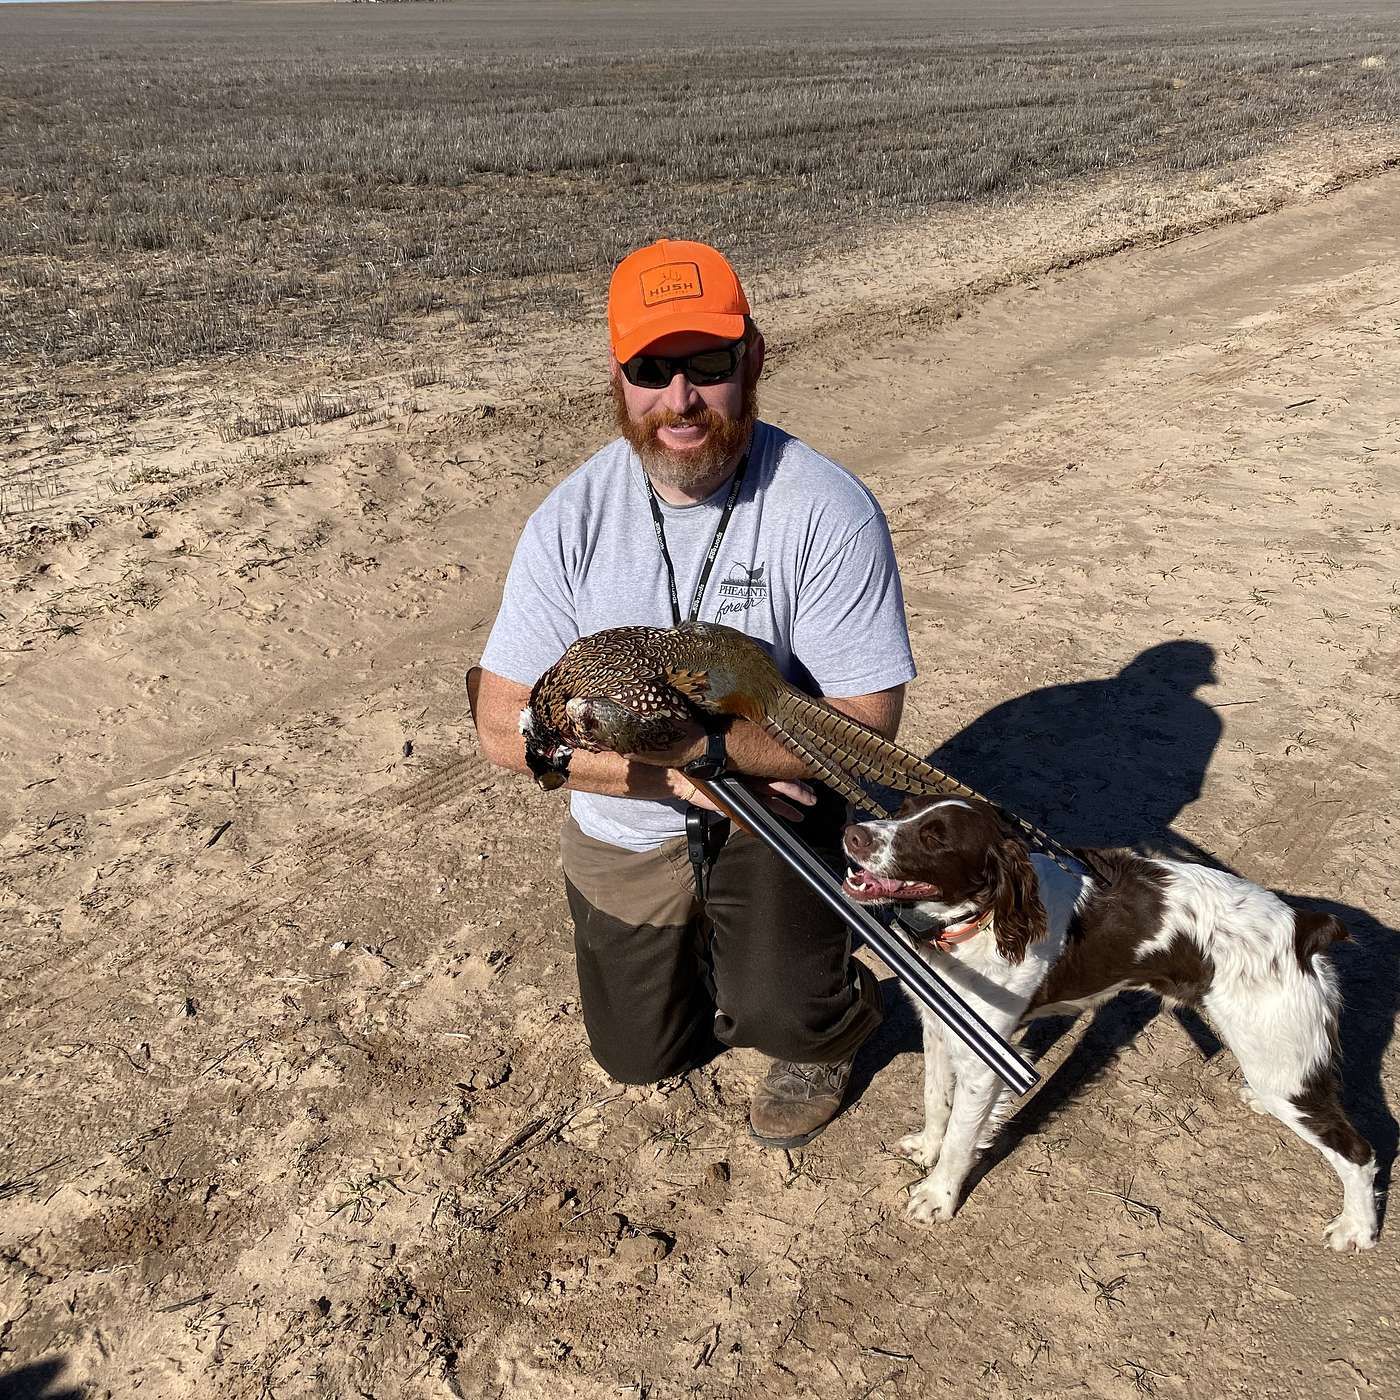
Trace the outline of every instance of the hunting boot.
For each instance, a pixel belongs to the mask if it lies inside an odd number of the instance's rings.
[[[750,1110],[750,1135],[764,1145],[775,1148],[792,1148],[804,1145],[820,1133],[840,1109],[849,1083],[854,1055],[830,1064],[774,1060],[752,1095]]]

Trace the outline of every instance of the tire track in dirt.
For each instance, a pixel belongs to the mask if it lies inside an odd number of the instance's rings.
[[[207,920],[186,924],[176,937],[194,942],[290,904],[338,864],[355,864],[383,849],[387,837],[395,840],[457,800],[500,781],[500,774],[479,752],[444,765],[411,783],[386,787],[366,797],[355,807],[358,814],[346,823],[311,834],[305,841],[304,856],[288,862],[280,877],[288,882],[284,892],[272,900],[246,900]],[[163,961],[174,961],[180,955],[173,953]]]
[[[822,385],[821,414],[860,426],[839,436],[834,454],[862,475],[921,491],[926,483],[899,469],[912,444],[931,439],[949,447],[996,438],[991,428],[1014,424],[1015,450],[990,464],[974,463],[962,474],[941,460],[937,484],[950,511],[938,515],[938,528],[967,519],[991,502],[1055,480],[1069,458],[1044,452],[1044,440],[1064,442],[1078,458],[1131,441],[1133,425],[1180,412],[1298,352],[1319,333],[1345,325],[1373,295],[1384,306],[1395,247],[1382,231],[1400,222],[1400,177],[1388,172],[1348,187],[1329,201],[1325,218],[1315,204],[1266,214],[1247,224],[1227,225],[1153,249],[1132,249],[1113,259],[1085,264],[1047,284],[1009,289],[953,323],[945,321],[926,334],[922,343],[939,345],[938,374],[927,374],[928,354],[910,353],[906,372],[878,377],[862,370],[859,355],[839,367],[853,385],[849,393]],[[783,385],[784,421],[795,417],[799,434],[805,406],[814,396],[808,372],[798,390]],[[964,392],[955,371],[964,355],[977,365],[971,392]],[[1046,407],[1035,407],[1016,392],[1033,378]],[[1243,344],[1242,328],[1257,320],[1264,344]],[[872,434],[869,403],[888,405]]]
[[[123,974],[139,964],[148,978],[187,958],[189,947],[250,921],[279,911],[298,900],[339,866],[353,865],[384,849],[386,841],[397,839],[450,804],[499,781],[500,774],[478,752],[446,764],[406,785],[389,785],[361,800],[351,821],[310,834],[303,854],[279,861],[267,875],[281,886],[277,891],[237,901],[216,913],[159,933],[156,947],[129,948],[118,960],[103,962],[90,976],[94,983]],[[15,967],[13,985],[21,990],[0,1000],[0,1011],[15,1017],[49,1003],[52,980],[71,975],[111,934],[99,927],[88,940],[65,946],[62,955]]]

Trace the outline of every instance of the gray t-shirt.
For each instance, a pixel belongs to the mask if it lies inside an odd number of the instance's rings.
[[[731,626],[763,642],[785,677],[810,694],[837,698],[866,694],[905,683],[915,676],[897,567],[885,518],[872,494],[850,473],[782,431],[761,421],[755,428],[747,471],[705,589],[698,618]],[[611,442],[555,488],[529,519],[515,551],[498,614],[481,660],[483,668],[529,686],[580,636],[622,625],[672,625],[670,594],[639,460],[625,440]],[[635,851],[646,851],[684,832],[684,804],[573,792],[571,813],[587,836]],[[729,490],[728,482],[713,497],[689,507],[660,505],[682,613],[687,612]]]

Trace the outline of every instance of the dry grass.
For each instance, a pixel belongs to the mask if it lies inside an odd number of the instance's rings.
[[[248,411],[236,413],[220,430],[221,440],[229,442],[253,436],[261,436],[315,423],[326,423],[367,411],[371,403],[365,395],[356,393],[340,396],[329,395],[319,391],[304,391],[293,404],[258,404]]]
[[[867,23],[856,41],[844,10],[805,7],[764,22],[721,5],[703,48],[689,19],[656,0],[619,18],[582,2],[517,8],[461,3],[446,7],[97,6],[0,7],[0,352],[21,365],[51,367],[86,361],[155,367],[230,355],[382,344],[427,315],[467,324],[538,304],[569,315],[624,250],[665,231],[720,241],[750,266],[769,264],[872,224],[923,213],[942,202],[1007,197],[1049,181],[1138,164],[1163,170],[1214,166],[1275,144],[1300,125],[1390,120],[1400,107],[1400,17],[1186,24],[1184,12],[1142,27],[988,32],[990,23],[905,5]]]

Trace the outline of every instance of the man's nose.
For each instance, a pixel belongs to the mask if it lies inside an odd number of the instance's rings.
[[[684,413],[695,406],[699,399],[699,395],[684,373],[678,371],[672,378],[663,395],[662,402],[665,407],[676,413]]]

